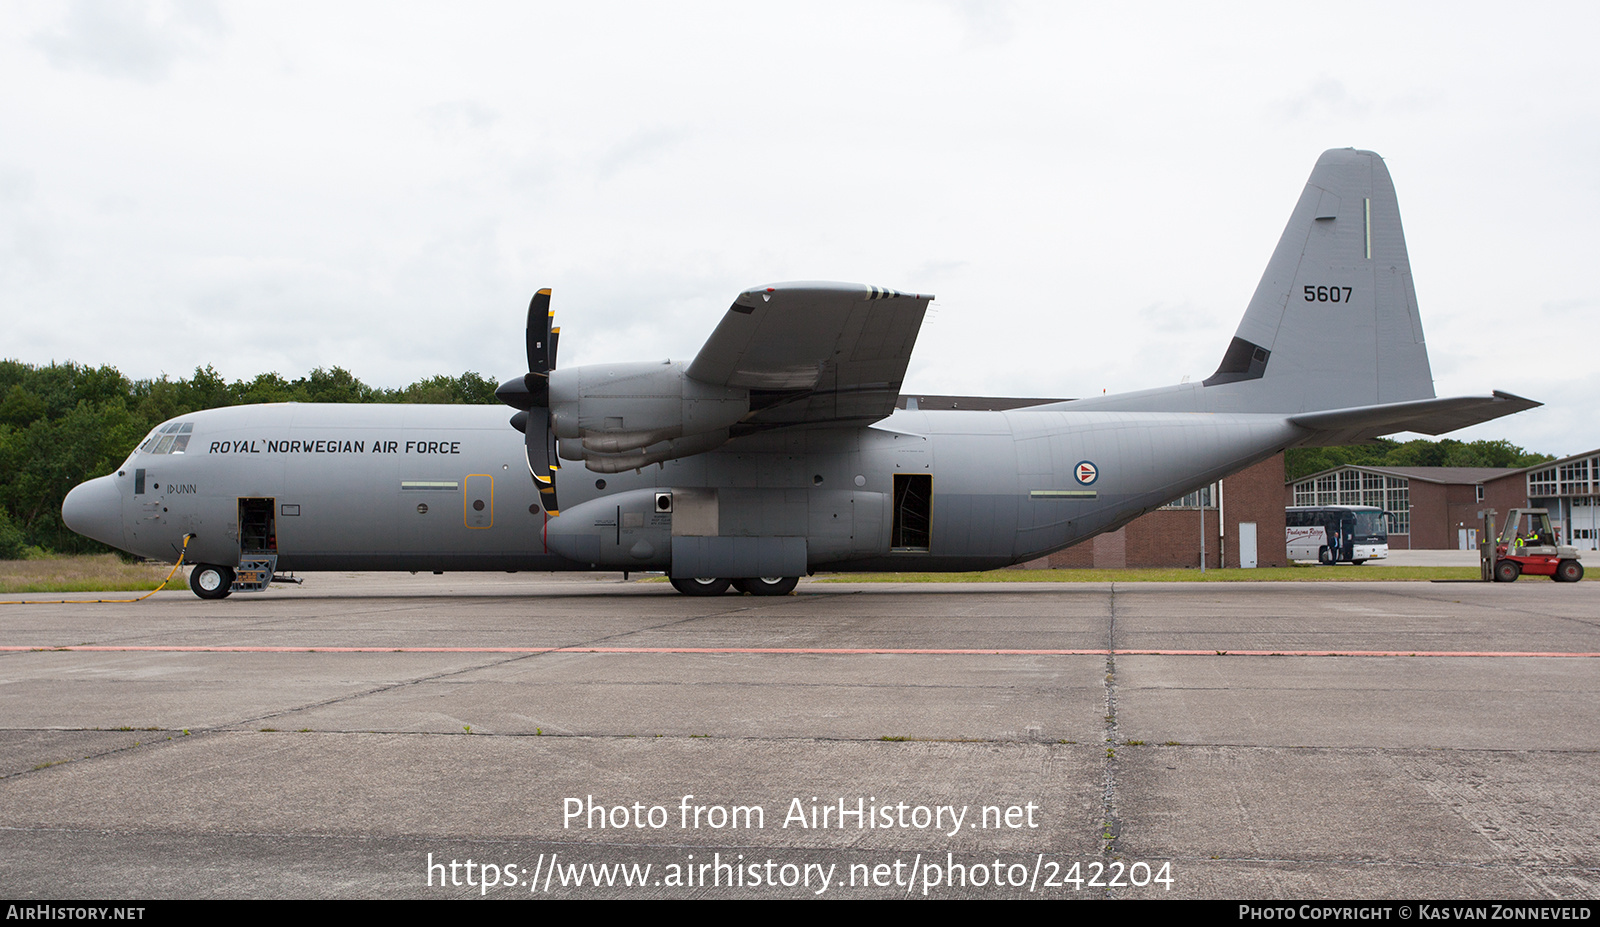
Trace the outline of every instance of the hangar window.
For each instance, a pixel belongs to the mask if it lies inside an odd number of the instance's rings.
[[[1346,505],[1356,505],[1360,503],[1361,472],[1352,470],[1346,470],[1339,473],[1339,504]]]
[[[1217,484],[1213,484],[1197,491],[1186,495],[1163,506],[1162,509],[1196,509],[1201,508],[1216,509],[1215,503]]]
[[[1556,468],[1553,467],[1532,473],[1527,476],[1528,497],[1546,497],[1556,495]]]
[[[1409,534],[1409,481],[1404,478],[1373,472],[1346,468],[1303,480],[1293,485],[1293,505],[1300,506],[1366,505],[1384,509],[1393,515],[1394,525],[1391,534]]]
[[[1559,466],[1559,487],[1561,495],[1587,495],[1589,491],[1589,473],[1588,460],[1584,459]]]
[[[1381,474],[1362,472],[1361,477],[1361,505],[1382,508],[1386,508],[1385,486],[1385,476]]]

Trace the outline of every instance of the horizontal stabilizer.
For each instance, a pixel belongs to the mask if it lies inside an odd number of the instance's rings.
[[[1301,444],[1308,446],[1337,446],[1365,442],[1381,436],[1402,432],[1437,435],[1542,405],[1542,403],[1496,390],[1492,395],[1426,399],[1301,414],[1290,418],[1291,424],[1312,430],[1315,434]]]

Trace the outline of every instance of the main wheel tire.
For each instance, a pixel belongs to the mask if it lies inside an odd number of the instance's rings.
[[[1584,572],[1582,564],[1576,560],[1563,560],[1558,564],[1554,579],[1559,582],[1577,582],[1582,579]]]
[[[1496,563],[1494,570],[1494,574],[1496,582],[1508,583],[1515,582],[1521,574],[1520,564],[1512,560],[1501,560]]]
[[[192,592],[202,599],[221,599],[230,595],[235,576],[234,570],[230,567],[207,564],[198,564],[191,570],[189,581]]]
[[[706,577],[704,578],[674,578],[670,580],[673,587],[682,594],[694,596],[715,596],[724,594],[730,586],[730,580],[719,578]]]
[[[733,580],[733,584],[739,591],[753,595],[762,596],[779,596],[786,595],[796,588],[799,577],[770,577],[748,578]]]

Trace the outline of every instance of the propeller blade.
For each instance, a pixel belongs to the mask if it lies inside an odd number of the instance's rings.
[[[526,349],[528,364],[528,369],[531,374],[547,375],[552,366],[551,361],[550,338],[553,313],[550,307],[551,289],[545,288],[538,291],[530,301],[526,331]]]
[[[526,330],[526,350],[529,370],[524,376],[506,381],[497,388],[496,395],[502,402],[519,410],[511,419],[511,425],[525,435],[525,450],[530,473],[539,491],[541,504],[551,517],[559,514],[554,475],[559,468],[556,444],[549,408],[550,392],[549,378],[555,364],[559,328],[552,327],[553,312],[550,308],[551,289],[545,288],[538,291],[530,300]]]
[[[541,483],[540,488],[541,498],[547,501],[545,507],[552,517],[560,514],[555,482],[559,468],[556,444],[556,438],[552,429],[548,427],[547,418],[546,439],[546,458],[548,462],[548,484]]]
[[[548,415],[531,414],[525,421],[526,453],[530,473],[540,494],[540,503],[551,517],[560,515],[555,486],[555,475],[559,468],[556,464],[555,436],[550,428]]]

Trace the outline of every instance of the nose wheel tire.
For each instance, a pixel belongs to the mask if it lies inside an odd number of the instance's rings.
[[[730,580],[726,579],[710,577],[702,578],[672,578],[670,581],[673,587],[682,594],[694,596],[715,596],[724,594],[730,586]]]
[[[198,564],[191,570],[189,581],[192,591],[201,599],[222,599],[229,595],[235,579],[234,570],[230,567],[206,564]]]
[[[786,595],[795,589],[798,582],[798,577],[760,577],[733,580],[734,587],[742,592],[759,596],[777,596]]]

